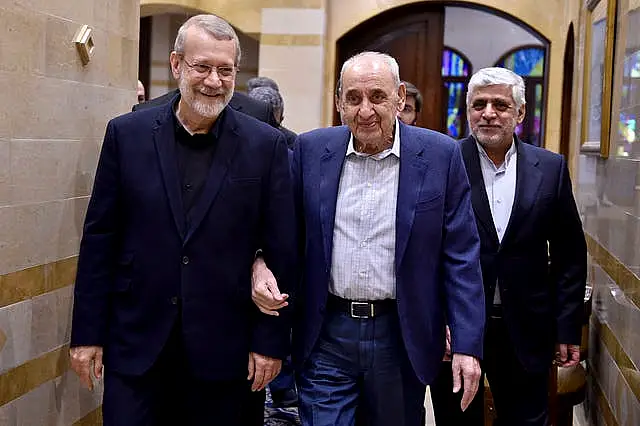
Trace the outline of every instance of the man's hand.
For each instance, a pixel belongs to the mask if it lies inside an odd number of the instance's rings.
[[[257,257],[252,267],[252,299],[261,312],[268,315],[279,316],[278,310],[288,305],[287,300],[289,296],[286,294],[281,294],[274,276],[261,257]]]
[[[101,379],[103,370],[103,351],[102,347],[96,346],[79,346],[70,349],[70,353],[71,367],[79,377],[82,384],[90,390],[93,390],[93,382],[91,376],[91,369],[93,368],[94,375],[96,379]]]
[[[452,357],[451,346],[451,337],[450,330],[449,326],[446,326],[446,330],[445,349],[445,353],[443,359],[443,361],[451,361]]]
[[[251,389],[253,392],[262,390],[279,374],[282,364],[282,360],[265,356],[252,352],[249,354],[248,375],[248,380],[254,380]]]
[[[556,363],[562,367],[571,367],[577,365],[580,361],[580,345],[558,344],[556,346]]]
[[[461,402],[461,407],[462,411],[465,411],[473,399],[477,392],[479,385],[479,381],[481,377],[481,369],[478,359],[472,356],[462,354],[454,353],[452,360],[453,382],[453,392],[455,393],[459,392],[462,386],[462,382],[464,382],[464,391]]]

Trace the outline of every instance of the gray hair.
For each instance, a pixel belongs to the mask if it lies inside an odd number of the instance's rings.
[[[283,101],[282,97],[279,92],[273,89],[272,87],[263,86],[261,87],[257,87],[251,90],[248,94],[248,96],[254,99],[271,104],[274,111],[279,111],[283,109]]]
[[[401,83],[399,71],[399,66],[396,60],[391,55],[373,51],[364,51],[351,57],[346,61],[344,63],[341,69],[336,93],[339,97],[341,92],[344,72],[350,67],[354,65],[357,61],[363,58],[376,58],[385,62],[389,68],[392,74],[396,88],[400,86]]]
[[[274,90],[279,92],[279,88],[277,83],[272,79],[268,77],[263,77],[259,76],[255,77],[249,79],[246,84],[248,93],[255,89],[259,87],[269,87]]]
[[[481,69],[473,74],[469,82],[466,100],[468,106],[473,93],[476,89],[494,85],[507,85],[512,87],[512,96],[517,109],[526,104],[525,95],[525,88],[524,79],[509,69],[497,67],[490,67]]]
[[[231,40],[235,43],[236,51],[235,65],[238,66],[241,58],[241,49],[238,37],[232,26],[225,20],[213,14],[201,14],[190,18],[179,28],[174,45],[174,51],[178,53],[184,53],[184,45],[186,37],[186,33],[189,28],[194,27],[201,29],[205,31],[218,40]]]

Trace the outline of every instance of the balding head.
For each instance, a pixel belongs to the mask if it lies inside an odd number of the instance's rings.
[[[137,82],[137,93],[138,103],[140,103],[145,102],[146,98],[145,89],[143,84],[139,79]]]

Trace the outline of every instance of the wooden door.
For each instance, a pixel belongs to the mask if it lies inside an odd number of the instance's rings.
[[[418,117],[417,125],[440,131],[445,131],[443,86],[441,74],[444,31],[444,6],[417,4],[393,9],[364,22],[339,39],[337,43],[336,84],[343,63],[350,57],[362,51],[371,50],[389,54],[397,60],[400,68],[400,78],[415,84],[422,94],[424,99],[422,110]],[[340,124],[339,115],[334,111],[334,124]]]

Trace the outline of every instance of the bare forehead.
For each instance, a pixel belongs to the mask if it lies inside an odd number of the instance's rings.
[[[221,53],[235,55],[236,46],[234,40],[226,40],[218,39],[212,34],[202,28],[194,26],[188,28],[185,35],[184,48],[185,53],[190,53],[195,55],[217,53]]]
[[[488,100],[492,99],[496,99],[507,100],[513,103],[513,97],[512,86],[504,84],[500,84],[498,85],[491,85],[477,88],[472,92],[471,99],[475,100],[484,99]]]
[[[391,70],[388,65],[384,60],[377,58],[369,58],[365,57],[357,61],[349,67],[345,69],[343,76],[343,84],[347,90],[352,87],[356,87],[369,89],[378,88],[387,88],[384,86],[393,86],[394,79]]]

